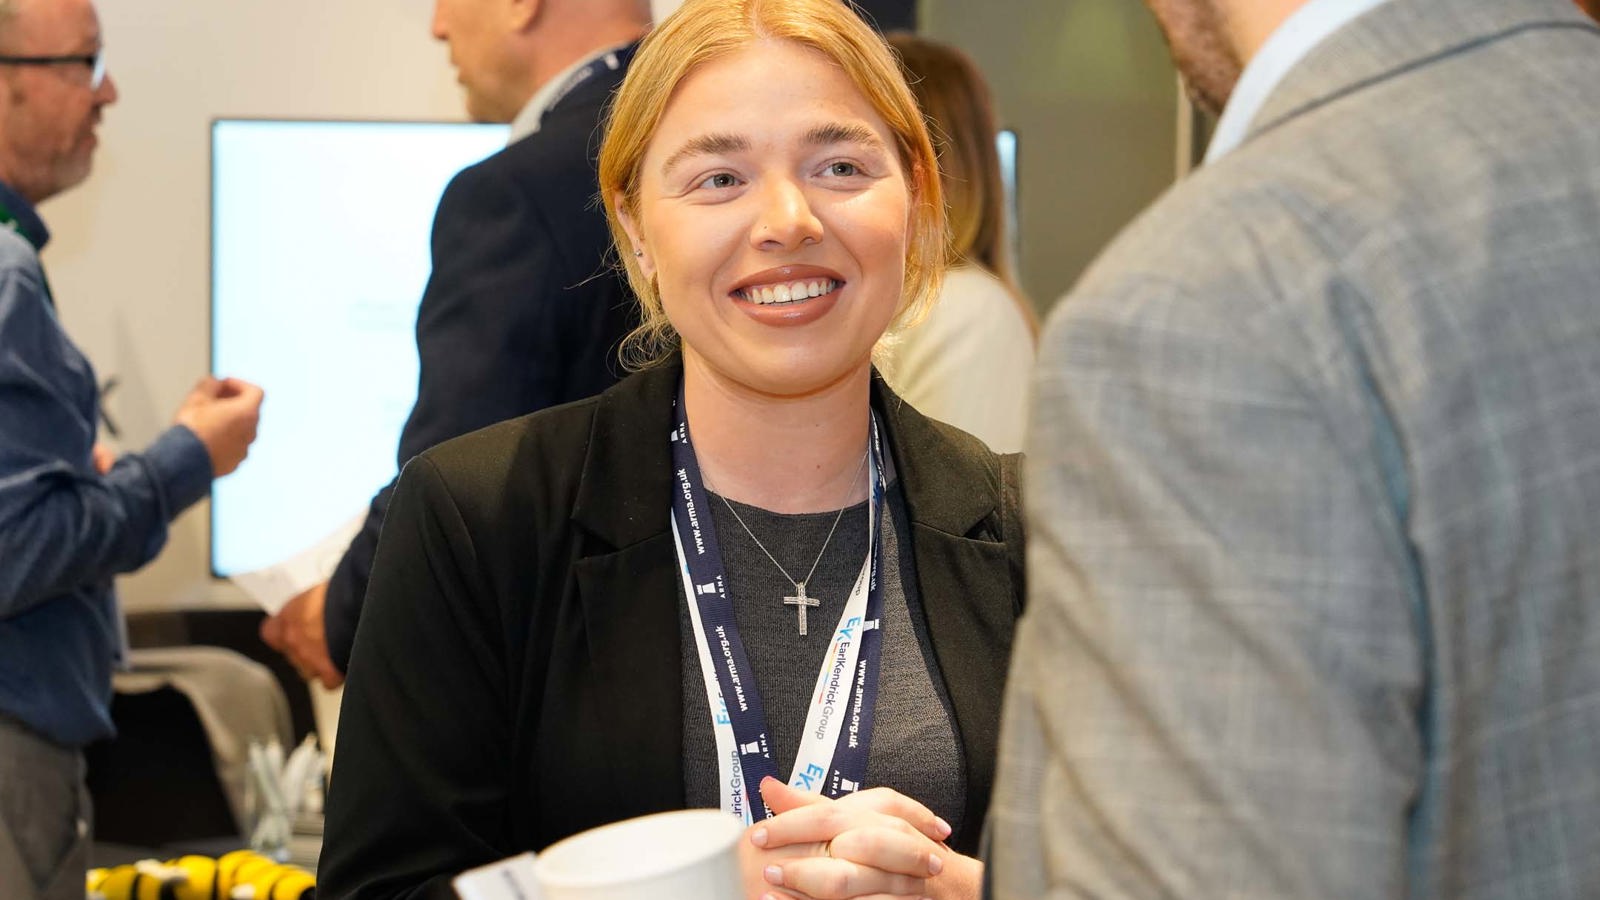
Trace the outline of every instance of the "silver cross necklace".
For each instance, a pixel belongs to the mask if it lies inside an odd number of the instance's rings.
[[[806,586],[814,574],[847,507],[841,507],[810,569],[803,580],[795,580],[751,530],[728,499],[719,493],[725,505],[748,536],[793,586],[796,593],[783,598],[784,605],[795,606],[797,614],[798,635],[805,637],[808,633],[807,610],[820,605],[820,599],[808,596]],[[871,448],[864,455],[850,481],[851,486],[856,484]]]

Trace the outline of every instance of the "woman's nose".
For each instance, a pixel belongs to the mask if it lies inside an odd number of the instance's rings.
[[[818,243],[823,237],[823,226],[813,210],[802,186],[787,178],[768,182],[760,192],[760,210],[751,235],[752,243],[759,249],[794,249],[809,243]]]

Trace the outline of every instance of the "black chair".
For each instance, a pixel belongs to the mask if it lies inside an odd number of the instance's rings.
[[[155,848],[179,842],[239,835],[239,830],[213,764],[210,742],[188,696],[170,687],[144,693],[115,695],[111,712],[119,733],[116,738],[91,745],[86,752],[89,788],[95,805],[95,841]]]
[[[118,735],[87,749],[87,779],[96,814],[95,840],[152,848],[222,839],[237,845],[248,825],[251,788],[248,760],[251,741],[275,741],[291,750],[293,734],[288,702],[279,679],[267,668],[228,648],[200,645],[136,648],[130,654],[130,671],[116,673],[111,715]]]

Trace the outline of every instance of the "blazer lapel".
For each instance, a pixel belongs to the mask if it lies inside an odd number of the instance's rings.
[[[679,649],[675,557],[669,532],[615,552],[586,557],[574,566],[583,608],[596,697],[596,720],[607,723],[605,739],[597,749],[604,760],[613,796],[601,804],[621,811],[621,817],[682,808],[685,802],[682,745],[681,653]]]
[[[998,686],[1003,685],[1008,668],[1021,585],[1013,585],[1005,545],[983,525],[988,520],[999,523],[1000,468],[991,455],[957,444],[875,378],[875,404],[885,417],[895,464],[912,522],[912,549],[919,591],[938,668],[953,709],[966,766],[968,804],[956,843],[971,846],[983,821],[991,788],[1000,713]]]
[[[572,521],[593,539],[585,543],[592,548],[574,566],[583,614],[600,721],[607,721],[607,740],[598,749],[612,774],[610,805],[628,815],[683,808],[681,652],[678,639],[677,564],[669,527],[671,494],[670,417],[679,368],[666,365],[604,395],[596,412]]]

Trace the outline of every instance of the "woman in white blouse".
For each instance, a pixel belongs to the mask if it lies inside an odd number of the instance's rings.
[[[984,440],[996,452],[1016,452],[1023,447],[1028,381],[1034,359],[1037,322],[1030,304],[1016,285],[1006,253],[1006,226],[993,111],[987,86],[972,60],[957,49],[908,34],[891,35],[890,42],[900,55],[911,86],[929,122],[937,145],[950,225],[949,265],[940,297],[923,321],[903,333],[881,362],[884,375],[897,392],[925,415],[954,424]]]

